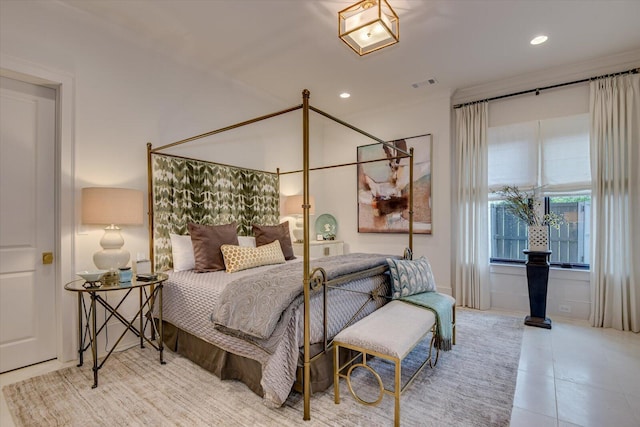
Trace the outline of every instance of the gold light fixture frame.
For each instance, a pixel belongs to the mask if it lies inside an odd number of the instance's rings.
[[[386,0],[362,0],[338,12],[339,38],[353,50],[361,56],[368,54],[399,42],[399,18]]]

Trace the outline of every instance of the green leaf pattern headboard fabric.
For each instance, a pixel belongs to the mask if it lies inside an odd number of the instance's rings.
[[[227,224],[235,221],[238,225],[238,234],[250,236],[252,232],[252,224],[274,225],[279,223],[279,182],[278,175],[274,173],[245,169],[203,161],[183,158],[153,153],[152,158],[152,165],[154,257],[155,271],[162,271],[172,268],[171,249],[169,233],[187,234],[187,224],[191,222],[213,225]]]

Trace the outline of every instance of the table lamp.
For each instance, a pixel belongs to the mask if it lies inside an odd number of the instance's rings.
[[[302,242],[304,237],[303,222],[303,214],[304,212],[302,207],[303,203],[303,195],[293,195],[291,196],[287,196],[285,200],[285,209],[284,211],[285,215],[289,215],[295,218],[296,220],[292,231],[296,242]],[[309,202],[310,206],[309,213],[312,216],[315,212],[315,201],[313,196],[309,196]]]
[[[93,255],[93,260],[97,268],[105,270],[114,270],[126,266],[130,258],[129,251],[122,249],[124,242],[118,225],[143,225],[143,195],[142,191],[130,189],[101,187],[82,188],[82,224],[108,225],[100,242],[102,249]]]

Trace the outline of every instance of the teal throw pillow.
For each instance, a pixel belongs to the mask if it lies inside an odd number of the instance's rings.
[[[434,278],[429,262],[424,256],[417,260],[387,259],[390,271],[392,286],[392,298],[395,299],[419,293],[436,291],[436,286]]]

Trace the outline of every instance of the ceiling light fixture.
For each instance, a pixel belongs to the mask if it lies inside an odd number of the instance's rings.
[[[399,42],[399,18],[386,0],[362,0],[343,10],[338,13],[339,29],[339,37],[352,49],[361,56],[394,44]]]
[[[531,45],[538,45],[543,43],[547,41],[548,39],[549,38],[545,35],[541,35],[534,37],[530,42]]]
[[[344,92],[339,95],[339,96],[344,99],[349,98],[351,96],[350,93]]]

